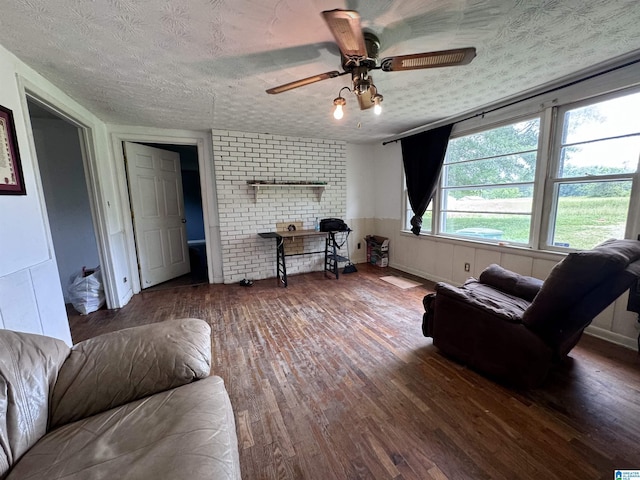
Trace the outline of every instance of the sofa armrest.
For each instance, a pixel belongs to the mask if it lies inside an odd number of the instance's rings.
[[[70,356],[62,365],[52,395],[49,426],[53,428],[124,404],[152,394],[186,384],[210,374],[211,356],[210,325],[199,319],[179,319],[126,329],[99,336],[79,343],[72,348]]]

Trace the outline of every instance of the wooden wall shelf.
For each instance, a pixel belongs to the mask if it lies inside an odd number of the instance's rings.
[[[315,189],[318,196],[318,201],[320,201],[325,189],[328,185],[327,183],[308,183],[286,182],[276,182],[272,183],[262,182],[256,182],[248,181],[247,184],[254,189],[254,198],[257,202],[258,193],[261,189],[278,188],[311,188]]]

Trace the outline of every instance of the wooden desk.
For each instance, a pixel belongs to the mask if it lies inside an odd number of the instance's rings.
[[[296,230],[292,231],[270,232],[265,235],[270,235],[275,234],[283,238],[309,237],[326,237],[331,232],[325,232],[313,230]],[[266,234],[260,234],[262,236]]]
[[[276,242],[277,259],[276,264],[277,277],[286,289],[288,284],[287,277],[285,257],[323,253],[325,256],[325,271],[334,275],[337,279],[339,276],[338,267],[338,263],[347,261],[349,259],[337,254],[338,248],[335,239],[336,232],[325,232],[313,230],[297,230],[293,231],[271,232],[258,233],[261,238],[274,238]],[[313,251],[298,253],[286,254],[285,249],[285,239],[305,238],[306,237],[318,237],[325,238],[325,249],[322,251]]]

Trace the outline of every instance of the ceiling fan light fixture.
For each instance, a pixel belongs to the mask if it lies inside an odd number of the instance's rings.
[[[379,55],[381,44],[380,40],[374,32],[362,29],[360,14],[354,10],[333,9],[321,13],[338,47],[343,71],[331,71],[287,83],[267,90],[267,94],[276,94],[342,75],[351,75],[351,83],[349,87],[343,87],[333,102],[334,108],[333,115],[336,120],[343,119],[346,99],[341,94],[344,89],[355,95],[360,110],[373,109],[376,116],[381,114],[383,97],[377,90],[370,72],[374,70],[388,72],[468,65],[476,55],[476,49],[472,47],[460,48],[387,57],[380,60]]]
[[[367,82],[363,82],[358,84],[356,89],[355,90],[356,95],[361,95],[365,93],[369,90],[370,87],[368,83]]]
[[[353,86],[352,90],[354,94],[358,95],[362,95],[368,92],[373,84],[372,79],[368,74],[368,69],[365,67],[358,67],[353,70],[352,75],[352,82]]]

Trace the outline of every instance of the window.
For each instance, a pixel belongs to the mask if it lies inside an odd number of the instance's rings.
[[[433,199],[429,204],[422,218],[422,224],[421,233],[432,233],[433,202],[434,204]],[[405,201],[405,230],[411,230],[412,227],[410,222],[414,214],[409,203],[407,190],[405,189],[404,195]]]
[[[533,197],[540,126],[540,118],[535,118],[450,140],[444,162],[441,184],[440,232],[452,235],[472,237],[489,241],[530,244]]]
[[[640,191],[633,184],[637,182],[640,153],[640,90],[601,95],[576,103],[548,108],[539,116],[516,120],[481,131],[454,134],[449,141],[437,193],[423,218],[423,232],[491,243],[504,243],[540,249],[561,251],[592,248],[608,238],[626,238],[629,228],[640,228],[640,221],[634,218],[640,210]],[[410,229],[411,209],[406,203],[405,228]],[[540,159],[539,152],[549,153]]]
[[[548,223],[549,229],[545,245],[550,247],[589,249],[607,238],[624,238],[629,207],[632,182],[637,170],[640,151],[640,117],[636,114],[640,108],[640,92],[594,103],[568,106],[558,110],[557,143],[554,150],[555,165],[548,186],[551,196]]]

